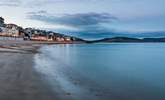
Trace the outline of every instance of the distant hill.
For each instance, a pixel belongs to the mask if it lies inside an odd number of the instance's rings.
[[[131,43],[135,42],[139,42],[137,43],[144,42],[165,42],[165,38],[137,38],[123,37],[115,37],[113,38],[106,38],[98,40],[88,41],[86,42],[88,43],[92,43],[105,42],[109,43],[112,42],[112,43],[115,42],[124,42],[122,43],[126,42],[124,43],[129,43],[133,42]]]

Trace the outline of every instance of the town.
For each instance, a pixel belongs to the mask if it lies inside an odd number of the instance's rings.
[[[50,31],[43,30],[32,28],[25,28],[25,29],[20,26],[19,26],[15,24],[5,24],[4,19],[3,17],[0,17],[0,37],[9,37],[6,39],[13,39],[31,41],[50,41],[54,42],[52,41],[59,42],[68,42],[77,41],[81,40],[81,39],[74,37],[69,36],[62,34]],[[2,38],[5,39],[7,38]]]

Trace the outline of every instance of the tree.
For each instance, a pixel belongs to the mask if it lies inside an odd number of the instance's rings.
[[[0,27],[0,32],[1,34],[2,30]]]

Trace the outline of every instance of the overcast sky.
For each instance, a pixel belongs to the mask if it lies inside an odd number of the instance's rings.
[[[62,32],[67,33],[71,33],[76,36],[83,36],[87,37],[94,36],[102,36],[100,35],[108,36],[109,33],[114,32],[135,32],[158,31],[165,31],[165,10],[164,3],[165,5],[165,0],[0,0],[0,16],[4,17],[6,23],[15,23],[21,26],[25,27],[29,27],[40,28]]]

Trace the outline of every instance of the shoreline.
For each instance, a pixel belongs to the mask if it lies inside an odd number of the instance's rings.
[[[40,45],[33,45],[35,44],[27,45],[19,44],[19,43],[15,46],[13,46],[9,43],[10,44],[6,43],[5,45],[0,42],[1,46],[0,47],[0,69],[1,67],[0,74],[0,96],[0,100],[58,100],[59,98],[55,91],[51,89],[51,87],[47,84],[43,82],[43,78],[41,74],[39,73],[33,68],[34,64],[34,56],[37,52],[38,54],[38,49],[42,46]]]
[[[112,90],[107,89],[104,87],[94,83],[93,81],[88,79],[88,78],[80,76],[79,74],[75,72],[69,71],[71,69],[65,69],[65,71],[61,73],[60,69],[55,71],[58,71],[56,72],[52,72],[52,73],[48,71],[54,69],[54,65],[53,64],[52,69],[46,66],[44,66],[45,60],[46,62],[50,59],[41,60],[38,67],[39,70],[36,70],[36,61],[35,59],[36,55],[40,55],[48,53],[42,53],[39,49],[43,46],[45,46],[45,44],[28,43],[28,44],[21,43],[18,41],[13,42],[9,41],[5,43],[7,44],[2,44],[0,41],[0,69],[1,67],[0,74],[0,100],[84,100],[84,98],[99,100],[103,99],[104,100],[108,100],[109,98],[122,100],[120,98],[125,95],[120,95],[112,89]],[[71,67],[66,67],[64,63],[63,68],[69,68]],[[43,73],[40,73],[43,67]],[[42,56],[41,56],[43,58],[47,58]],[[52,74],[57,74],[55,76]],[[14,43],[17,42],[17,44]],[[47,56],[49,55],[44,55]],[[128,97],[123,97],[126,98]]]
[[[59,82],[55,83],[54,84],[53,86],[49,83],[44,74],[37,71],[34,67],[35,66],[34,59],[35,61],[34,56],[39,53],[40,53],[39,49],[43,46],[45,45],[43,44],[39,44],[27,43],[29,44],[18,43],[14,45],[13,41],[12,43],[1,44],[1,41],[0,44],[0,55],[1,53],[0,60],[0,64],[2,68],[6,68],[5,69],[1,69],[0,72],[1,77],[3,77],[3,79],[2,81],[0,77],[0,88],[2,88],[0,91],[0,100],[2,99],[3,100],[73,100],[73,95],[68,91],[63,90]],[[7,41],[10,42],[12,41]]]

